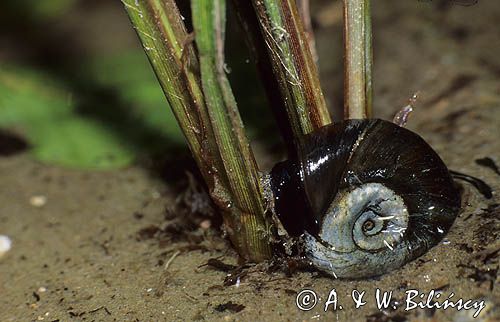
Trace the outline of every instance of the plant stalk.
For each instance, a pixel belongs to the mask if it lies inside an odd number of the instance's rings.
[[[189,43],[188,36],[178,10],[173,0],[162,1],[158,0],[123,0],[123,4],[136,31],[168,101],[186,138],[192,153],[210,189],[214,189],[214,181],[209,174],[213,161],[205,156],[203,151],[213,154],[216,147],[215,139],[211,139],[212,128],[204,102],[203,94],[200,81],[197,73],[198,65],[193,46]],[[184,68],[184,61],[188,61],[191,68]]]
[[[169,103],[187,140],[192,153],[206,182],[212,198],[217,206],[221,209],[228,234],[241,256],[248,260],[259,261],[269,257],[271,253],[269,242],[268,227],[264,218],[263,201],[261,196],[257,169],[247,141],[244,137],[242,124],[235,121],[239,118],[238,112],[220,102],[232,102],[223,88],[229,86],[227,82],[221,86],[218,61],[212,62],[203,54],[201,69],[204,74],[216,72],[218,79],[212,79],[208,85],[200,80],[200,65],[196,56],[191,37],[187,32],[174,0],[122,0],[126,10],[142,44]],[[234,160],[239,158],[246,162],[243,166]]]
[[[273,68],[270,56],[268,55],[267,48],[261,33],[259,23],[251,2],[244,0],[232,0],[233,7],[235,8],[240,24],[245,36],[245,40],[250,52],[250,57],[257,67],[261,79],[263,83],[270,107],[274,115],[277,125],[285,143],[289,156],[295,153],[294,134],[287,114],[287,110],[284,98],[279,90],[280,86],[278,79],[274,77]]]
[[[355,119],[368,118],[372,116],[372,64],[373,60],[372,53],[372,36],[370,6],[370,0],[344,0],[344,55],[345,59],[344,82],[344,110],[345,118]]]
[[[298,12],[295,0],[252,0],[253,5],[267,49],[268,54],[271,58],[274,74],[278,80],[281,94],[284,100],[289,123],[295,140],[299,140],[303,135],[332,122],[330,117],[320,85],[317,67],[312,57],[307,36],[304,30],[300,15]],[[240,2],[247,0],[236,0]]]
[[[261,260],[269,256],[271,252],[268,241],[270,236],[268,234],[269,227],[265,219],[265,208],[262,188],[256,162],[244,131],[244,127],[228,80],[224,68],[224,47],[226,19],[226,0],[192,0],[192,16],[200,62],[202,84],[209,115],[213,125],[214,133],[225,171],[228,177],[229,188],[235,202],[234,209],[227,209],[241,218],[242,222],[236,224],[236,234],[240,236],[240,249],[245,249],[245,253],[251,254],[253,260]]]
[[[307,38],[313,60],[317,65],[319,58],[316,47],[316,43],[313,28],[311,17],[310,4],[310,0],[296,0],[297,2],[298,9],[302,19],[302,21]]]

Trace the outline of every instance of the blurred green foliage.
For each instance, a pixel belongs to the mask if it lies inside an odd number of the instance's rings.
[[[139,158],[175,153],[188,150],[185,140],[166,100],[160,86],[128,20],[119,18],[126,16],[121,3],[110,0],[89,3],[84,0],[9,0],[0,3],[0,25],[5,24],[0,33],[0,40],[5,40],[6,56],[0,56],[0,128],[20,135],[29,143],[31,155],[42,162],[76,168],[93,169],[109,169],[127,166]],[[227,49],[228,65],[232,71],[229,76],[250,139],[259,141],[274,151],[280,137],[276,131],[270,109],[266,109],[265,94],[252,64],[234,19],[230,19]],[[94,22],[98,23],[103,18],[113,31],[95,35]],[[137,43],[129,42],[132,38]]]
[[[63,14],[75,4],[78,0],[14,0],[9,5],[15,10],[21,10],[25,12],[29,12],[34,18],[41,19],[45,19],[54,17]],[[29,7],[29,11],[25,10]]]
[[[143,51],[141,50],[130,50],[130,51],[109,57],[104,57],[94,60],[90,67],[90,72],[97,85],[104,87],[116,89],[121,97],[126,103],[136,108],[132,112],[136,116],[138,121],[159,131],[167,137],[170,143],[180,144],[184,144],[184,138],[180,129],[164,95],[152,69]]]
[[[183,137],[144,55],[140,49],[117,57],[110,57],[96,60],[83,68],[82,73],[88,73],[83,77],[87,83],[81,93],[78,86],[62,81],[46,72],[26,67],[14,66],[0,68],[0,127],[12,130],[24,136],[32,147],[31,152],[40,161],[71,167],[94,169],[108,169],[129,165],[139,154],[158,152],[174,144],[183,143]],[[104,89],[112,94],[113,100],[99,94]],[[88,89],[99,88],[98,94]],[[90,100],[88,95],[94,95]]]

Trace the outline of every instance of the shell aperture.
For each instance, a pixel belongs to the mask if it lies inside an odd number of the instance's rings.
[[[421,255],[437,243],[450,228],[460,208],[460,196],[446,167],[434,150],[418,135],[387,121],[372,119],[368,120],[348,120],[326,126],[308,135],[298,144],[297,157],[280,163],[273,168],[271,175],[277,215],[284,227],[291,236],[301,236],[304,242],[303,250],[306,257],[315,267],[332,275],[348,278],[359,278],[379,275],[401,266]]]

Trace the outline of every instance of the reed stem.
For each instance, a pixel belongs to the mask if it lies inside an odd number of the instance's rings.
[[[345,68],[344,75],[345,79],[344,84],[344,118],[348,119],[357,119],[368,118],[372,116],[372,39],[370,5],[370,0],[344,0],[344,50]]]
[[[226,230],[240,255],[248,260],[259,261],[271,256],[269,228],[264,216],[264,202],[257,168],[227,81],[223,72],[223,40],[225,16],[225,5],[223,0],[211,1],[193,0],[193,7],[196,12],[195,23],[198,34],[197,43],[200,54],[200,62],[195,52],[191,36],[187,32],[174,0],[122,0],[126,10],[137,33],[168,101],[187,140],[188,144],[209,189],[211,197],[222,212]]]
[[[263,190],[261,185],[256,163],[247,138],[237,105],[224,69],[224,40],[226,20],[226,0],[192,0],[192,14],[197,46],[200,58],[201,76],[204,94],[219,151],[228,180],[230,192],[234,199],[236,209],[227,209],[233,213],[231,217],[238,216],[240,220],[232,225],[238,237],[239,249],[250,255],[253,260],[261,260],[268,257],[271,252],[268,241],[271,236],[268,233],[269,227],[265,221]]]
[[[268,55],[270,56],[275,78],[278,80],[280,91],[285,103],[286,113],[295,140],[310,132],[331,122],[331,120],[320,85],[317,68],[312,56],[308,40],[295,0],[251,0],[258,19],[262,36],[266,45]],[[241,2],[246,0],[236,0]]]

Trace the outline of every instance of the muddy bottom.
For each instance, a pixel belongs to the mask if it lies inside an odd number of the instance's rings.
[[[418,90],[421,97],[408,127],[423,136],[437,151],[450,168],[483,179],[494,189],[493,198],[487,199],[469,184],[464,184],[464,207],[451,230],[440,244],[418,259],[391,273],[375,279],[355,281],[336,280],[314,272],[289,270],[267,263],[239,268],[236,255],[219,230],[212,228],[216,220],[208,216],[190,222],[182,219],[190,211],[179,206],[179,193],[170,182],[161,181],[142,166],[107,172],[76,171],[40,164],[32,160],[27,152],[0,154],[0,234],[12,239],[12,248],[0,260],[0,321],[186,321],[190,320],[257,321],[500,321],[500,286],[498,282],[500,236],[500,176],[491,164],[500,165],[500,41],[500,9],[494,1],[481,1],[475,6],[459,6],[440,1],[432,2],[412,1],[374,1],[375,63],[375,109],[377,117],[390,118]],[[327,99],[332,106],[339,106],[341,89],[341,22],[336,11],[337,1],[316,4],[317,37],[323,83]],[[451,301],[469,300],[469,310],[453,308],[436,308],[433,301],[441,302],[447,298]],[[297,307],[297,294],[304,290],[313,290],[318,298],[315,306],[305,298],[300,303],[305,311]],[[384,309],[377,308],[376,292],[392,292],[391,302]],[[420,292],[413,300],[427,306],[415,308],[405,300],[412,290]],[[427,299],[430,290],[439,290],[440,298]],[[363,292],[363,304],[356,309],[354,300]],[[182,172],[182,167],[165,171]],[[471,317],[480,310],[479,318]]]

